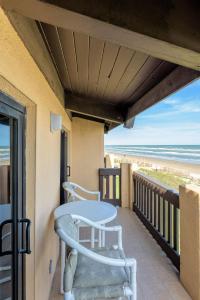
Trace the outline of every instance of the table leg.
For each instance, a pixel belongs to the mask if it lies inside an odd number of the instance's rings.
[[[95,228],[92,227],[91,230],[91,248],[94,248],[95,246]]]
[[[79,244],[80,242],[80,227],[77,223],[77,237]]]
[[[105,247],[105,231],[102,231],[102,247]]]
[[[61,262],[60,260],[61,266],[61,275],[60,286],[60,290],[61,294],[64,294],[63,281],[64,272],[65,264],[66,248],[66,243],[65,245],[64,241],[61,240]]]
[[[102,246],[102,232],[103,231],[99,230],[99,238],[98,245],[100,249]]]

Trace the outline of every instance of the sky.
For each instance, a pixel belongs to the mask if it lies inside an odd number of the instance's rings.
[[[120,126],[112,130],[107,134],[105,134],[105,144],[108,145],[200,145],[200,78],[187,86],[158,103],[137,116],[135,122],[133,129],[127,129]]]
[[[105,135],[105,144],[108,145],[170,145],[200,145],[200,78],[189,85],[150,108],[137,116],[135,122],[134,129],[128,129],[122,127],[124,126],[119,126]],[[0,145],[9,146],[9,127],[0,124]]]
[[[10,130],[9,126],[4,125],[0,124],[0,146],[9,146],[9,137],[10,139],[9,130]]]

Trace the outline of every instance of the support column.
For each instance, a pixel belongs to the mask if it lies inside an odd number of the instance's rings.
[[[191,185],[184,186],[180,186],[179,192],[180,194],[180,245],[181,252],[180,261],[180,277],[183,284],[193,300],[200,300],[200,187],[195,186]]]
[[[132,209],[132,188],[133,184],[132,175],[132,164],[126,163],[122,163],[120,164],[121,170],[121,205],[122,207],[126,207]]]

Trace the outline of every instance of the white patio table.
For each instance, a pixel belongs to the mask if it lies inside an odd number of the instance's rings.
[[[56,219],[64,215],[68,214],[81,216],[101,225],[103,225],[110,222],[117,217],[117,208],[112,205],[108,203],[100,201],[85,200],[83,201],[76,201],[64,204],[56,208],[54,212],[54,219]],[[63,293],[63,277],[65,261],[65,256],[66,248],[65,244],[62,240],[61,243],[61,293]],[[99,230],[99,246],[105,246],[105,232],[100,232]],[[92,247],[94,247],[95,236],[95,232],[93,232],[92,243]]]

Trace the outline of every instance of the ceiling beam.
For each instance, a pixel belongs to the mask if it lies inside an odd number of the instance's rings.
[[[131,117],[133,118],[126,119],[124,123],[124,128],[128,129],[132,129],[134,126],[135,121],[135,117]]]
[[[200,72],[180,66],[178,66],[167,76],[159,83],[148,92],[136,102],[129,107],[126,119],[126,121],[133,118],[134,117],[148,108],[160,101],[164,99],[164,98],[177,91],[181,88],[188,84],[195,79],[199,77],[200,77]]]
[[[166,1],[154,0],[149,1],[143,0],[138,1],[134,0],[117,1],[113,0],[80,0],[76,1],[72,0],[65,1],[59,0],[45,2],[36,0],[0,0],[1,6],[36,20],[74,31],[84,33],[94,37],[112,42],[147,54],[155,57],[197,70],[200,70],[200,32],[199,13],[200,5],[199,1],[177,0]],[[50,2],[54,4],[46,3]]]
[[[119,124],[123,123],[124,119],[123,115],[120,109],[113,105],[101,102],[101,99],[89,99],[85,97],[81,97],[73,95],[69,93],[65,93],[65,108],[70,111],[76,113],[89,116],[102,120]]]

